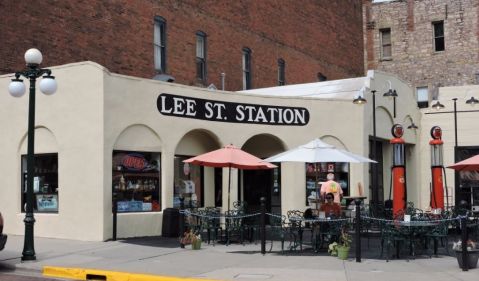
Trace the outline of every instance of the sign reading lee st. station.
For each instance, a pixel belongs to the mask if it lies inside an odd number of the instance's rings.
[[[162,93],[157,100],[157,107],[160,113],[164,115],[171,116],[198,119],[211,121],[237,123],[263,124],[266,125],[278,125],[301,126],[308,124],[310,117],[309,111],[305,108],[299,107],[289,107],[228,102],[209,100],[168,94]]]

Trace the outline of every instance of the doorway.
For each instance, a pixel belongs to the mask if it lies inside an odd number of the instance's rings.
[[[243,200],[248,203],[248,208],[250,212],[261,211],[260,197],[266,197],[266,212],[273,213],[281,213],[281,180],[280,164],[275,163],[278,167],[274,169],[264,170],[243,170]]]

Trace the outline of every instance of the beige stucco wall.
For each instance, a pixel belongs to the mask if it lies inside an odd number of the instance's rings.
[[[431,164],[430,147],[429,143],[432,139],[430,135],[430,129],[434,126],[439,126],[442,130],[442,135],[444,158],[444,166],[446,167],[454,164],[455,129],[454,126],[454,103],[453,98],[457,98],[456,104],[457,110],[457,130],[458,146],[479,146],[479,130],[477,126],[478,114],[477,108],[466,104],[466,100],[471,98],[471,96],[479,96],[479,86],[475,85],[468,86],[448,87],[440,88],[440,103],[446,107],[443,110],[437,111],[431,108],[421,109],[421,127],[423,127],[422,134],[420,138],[420,162],[421,172],[420,176],[422,189],[421,190],[421,202],[422,206],[429,206],[429,185],[431,181]],[[454,193],[454,171],[450,169],[446,169],[446,174],[447,186],[451,187],[450,192]],[[449,201],[453,204],[455,198],[451,197]],[[431,105],[435,104],[438,101],[433,101]]]
[[[261,147],[269,140],[274,143],[271,149],[262,149],[264,157],[271,156],[280,149],[288,150],[317,138],[334,141],[348,151],[368,157],[368,141],[372,131],[372,110],[371,94],[365,96],[369,103],[361,107],[353,104],[351,100],[329,100],[308,98],[270,97],[209,90],[109,73],[106,69],[92,62],[84,62],[51,68],[59,86],[58,92],[50,97],[37,92],[37,126],[36,153],[58,152],[59,162],[59,214],[36,214],[35,236],[99,241],[111,238],[112,228],[112,151],[116,149],[161,152],[161,209],[173,206],[174,154],[200,154],[231,143],[254,151],[255,144]],[[161,115],[158,111],[156,101],[161,93],[221,101],[307,108],[310,113],[310,122],[305,126],[277,126],[215,122]],[[0,179],[0,207],[6,221],[5,233],[22,234],[24,229],[23,220],[24,215],[20,211],[20,154],[25,153],[24,145],[27,127],[28,97],[14,99],[8,93],[8,85],[13,75],[0,76],[0,119],[9,121],[0,125],[4,136],[0,140],[1,169],[5,173]],[[400,96],[396,102],[397,117],[393,118],[392,102],[382,97],[382,93],[376,95],[378,137],[386,142],[391,139],[390,130],[393,123],[403,123],[407,115],[412,116],[417,123],[419,118],[413,91],[401,81],[393,77],[377,72],[370,82],[370,89],[380,89],[386,79],[390,79]],[[293,209],[305,210],[306,180],[303,163],[282,163],[282,212]],[[163,212],[118,214],[118,237],[160,235]],[[351,164],[350,172],[351,196],[360,195],[357,186],[360,182],[366,195],[368,183],[368,164]],[[205,201],[207,205],[213,203],[213,168],[205,170]],[[416,153],[408,159],[408,183],[414,185],[418,180]],[[233,170],[232,175],[231,202],[237,200],[238,170]],[[228,171],[223,169],[223,210],[227,201]],[[417,135],[406,130],[405,141],[414,147]]]

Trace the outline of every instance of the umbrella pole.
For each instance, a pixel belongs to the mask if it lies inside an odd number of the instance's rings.
[[[230,193],[231,177],[231,162],[229,165],[229,171],[228,186],[228,205],[227,209],[229,212],[230,208]]]
[[[318,190],[318,182],[319,176],[318,165],[319,164],[315,163],[315,176],[316,176],[315,180],[315,184],[316,192],[317,202],[315,202],[316,206],[315,206],[319,215],[319,202],[322,201],[321,198],[320,194],[320,190]]]

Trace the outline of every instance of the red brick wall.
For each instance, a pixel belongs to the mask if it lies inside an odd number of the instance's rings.
[[[34,46],[44,54],[43,67],[89,60],[103,65],[112,72],[139,77],[150,78],[155,75],[153,57],[153,16],[160,16],[167,20],[167,74],[176,78],[175,83],[200,86],[206,86],[213,83],[220,89],[221,83],[220,73],[226,73],[226,90],[242,90],[242,47],[247,46],[252,50],[252,88],[276,86],[278,74],[277,60],[284,59],[286,67],[286,85],[317,81],[317,73],[321,72],[328,80],[362,76],[364,72],[363,55],[361,0],[321,0],[284,1],[266,0],[259,1],[237,0],[214,1],[210,0],[174,0],[164,1],[130,0],[76,1],[70,0],[52,1],[4,0],[0,4],[2,10],[0,40],[3,45],[0,49],[0,74],[11,73],[24,68],[23,52]],[[198,29],[207,34],[207,82],[202,84],[195,80],[195,33]]]

